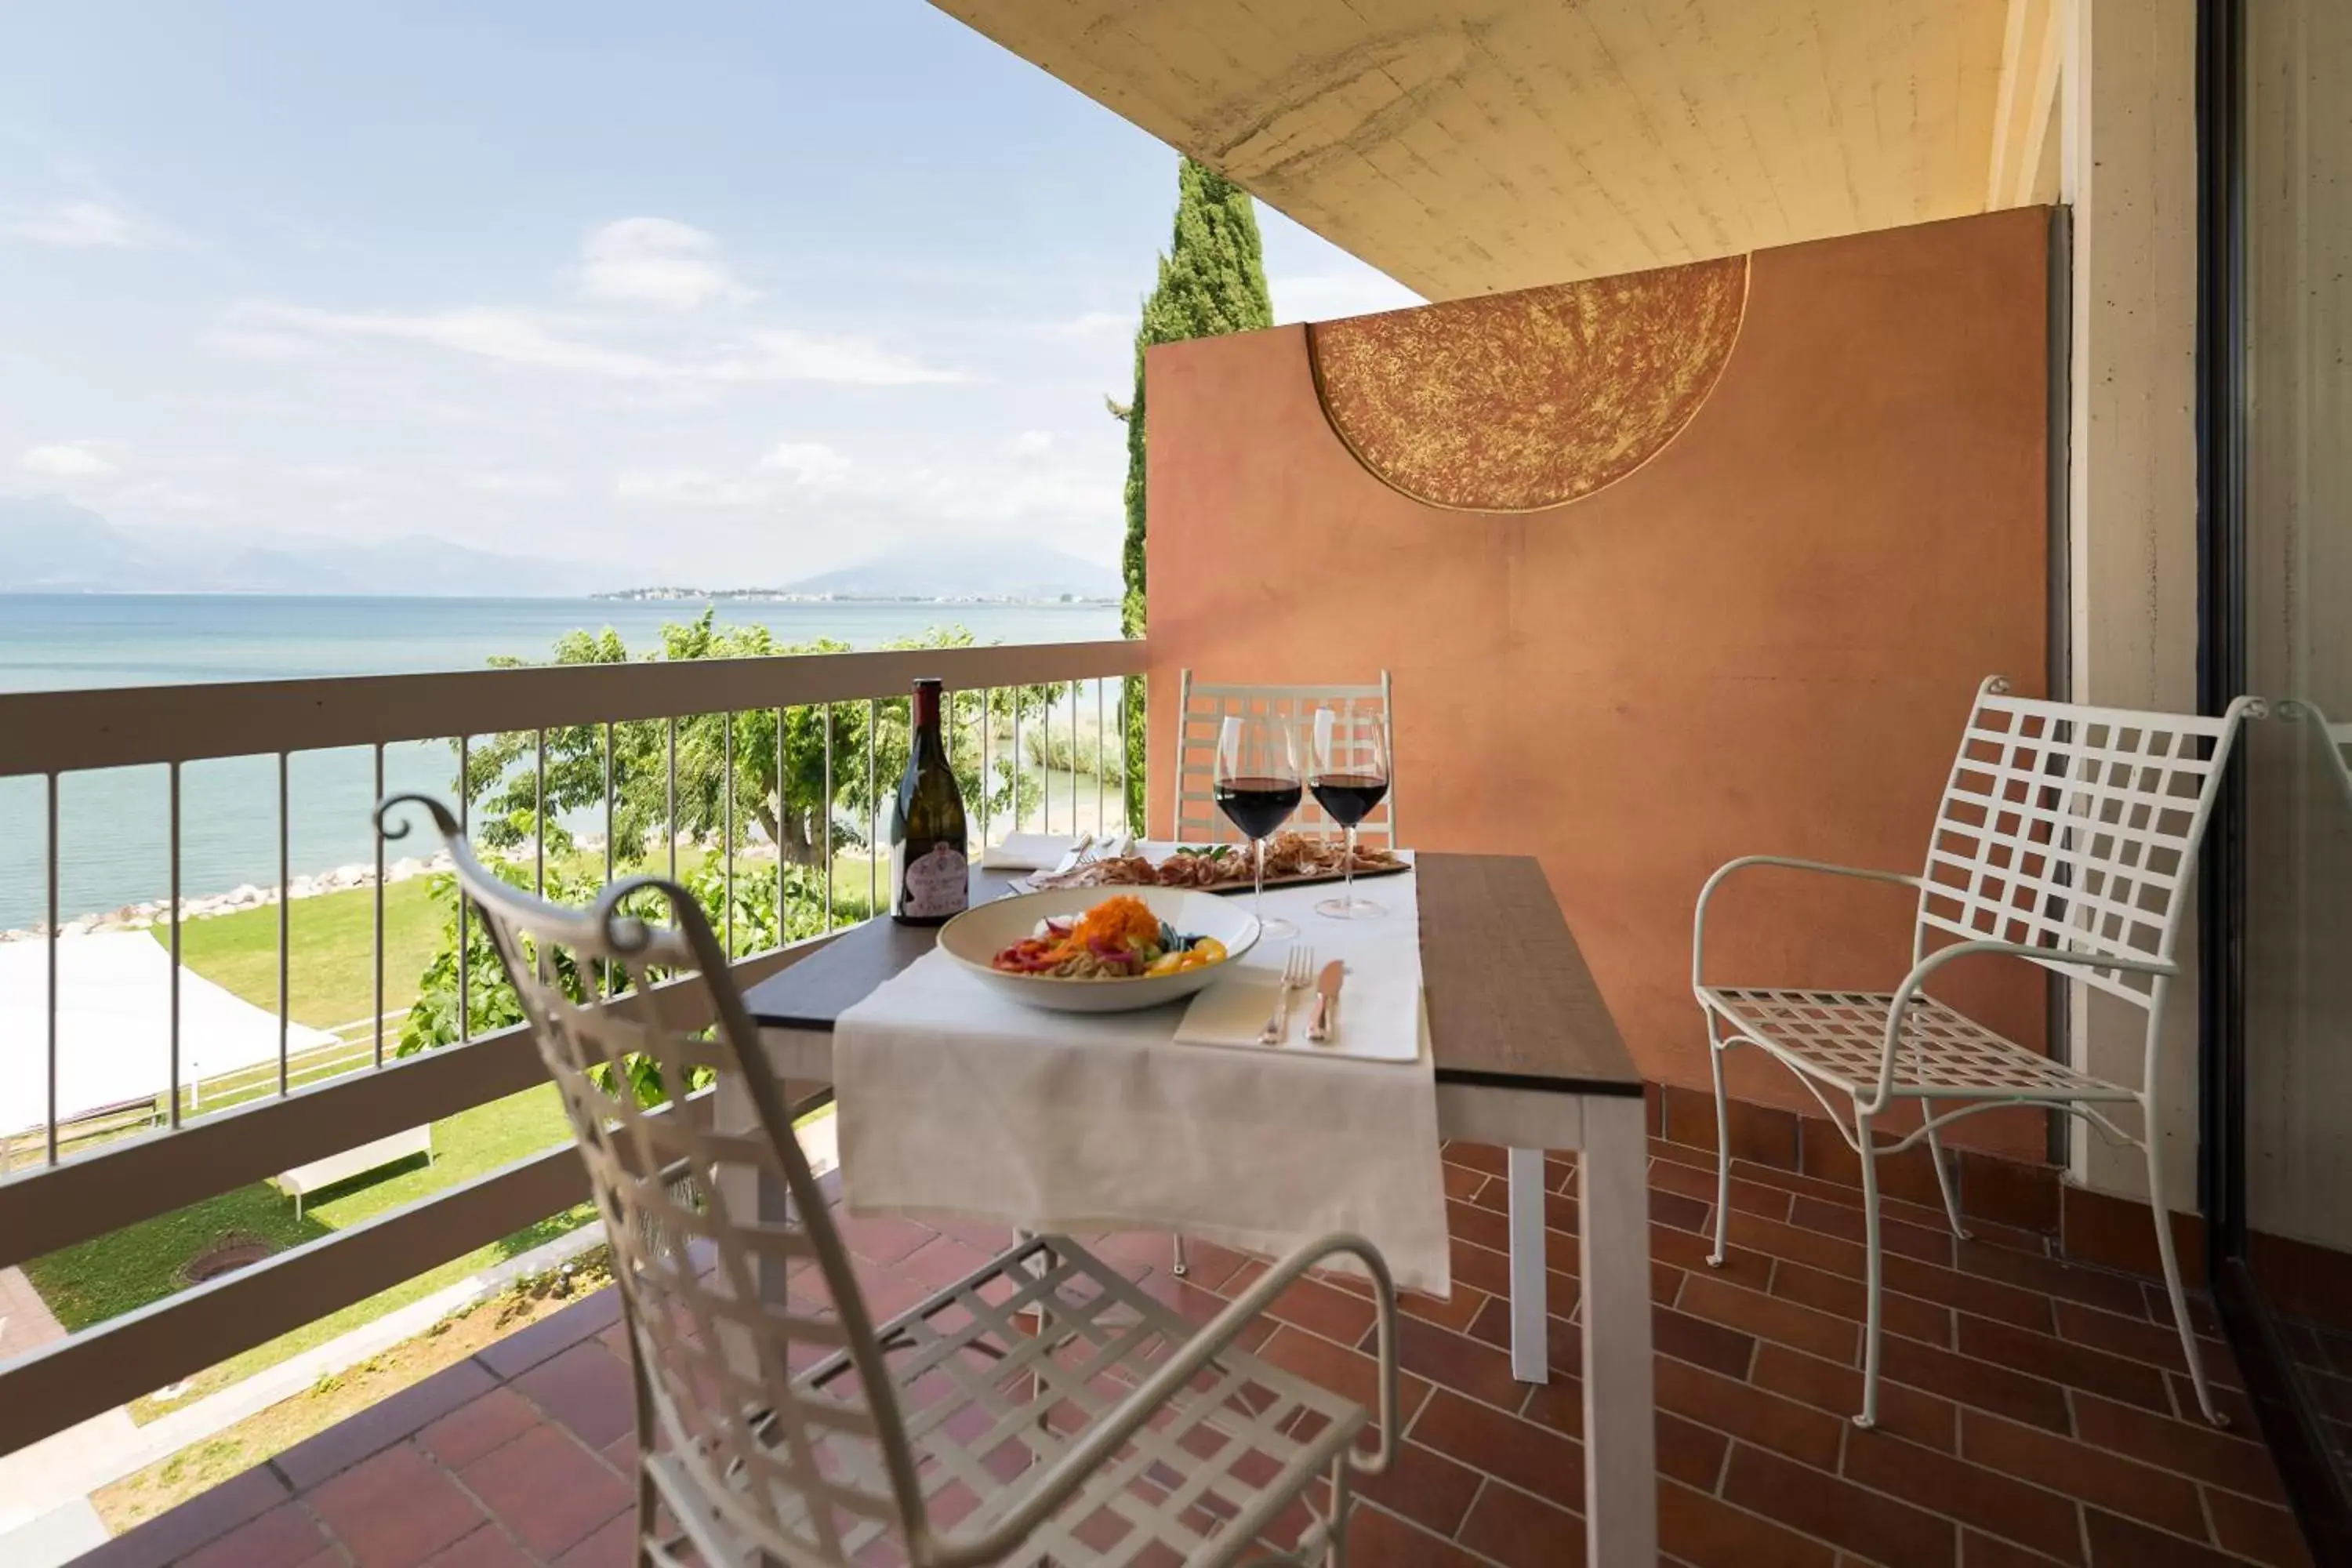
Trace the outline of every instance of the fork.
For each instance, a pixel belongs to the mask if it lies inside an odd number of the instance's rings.
[[[1274,1009],[1260,1034],[1259,1043],[1263,1045],[1281,1045],[1286,1037],[1291,992],[1305,990],[1314,974],[1314,952],[1311,947],[1298,945],[1293,947],[1286,960]]]

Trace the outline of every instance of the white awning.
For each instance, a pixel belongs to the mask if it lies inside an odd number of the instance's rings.
[[[57,1110],[59,1121],[164,1091],[169,1084],[173,964],[163,945],[147,931],[113,931],[63,937],[56,944],[58,982]],[[0,1131],[41,1127],[47,1121],[47,942],[36,940],[0,943]],[[278,1016],[184,968],[180,979],[180,1082],[184,1084],[276,1059],[280,1047]],[[331,1044],[336,1037],[300,1024],[289,1024],[285,1042],[289,1052]]]

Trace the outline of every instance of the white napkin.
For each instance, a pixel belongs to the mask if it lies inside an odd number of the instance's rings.
[[[1008,834],[1002,843],[985,847],[980,863],[983,868],[1011,870],[1049,870],[1058,867],[1070,852],[1076,841],[1070,837],[1036,833],[1019,832]]]
[[[1393,1017],[1385,1010],[1401,999],[1402,988],[1360,985],[1358,965],[1349,964],[1329,1038],[1317,1043],[1307,1037],[1318,993],[1312,985],[1292,993],[1283,1039],[1271,1044],[1263,1039],[1264,1026],[1272,1014],[1280,989],[1278,977],[1246,970],[1195,994],[1173,1037],[1181,1044],[1297,1052],[1370,1063],[1412,1063],[1421,1056],[1417,984],[1411,1011]],[[1375,1007],[1375,1013],[1360,1017],[1365,1004]]]

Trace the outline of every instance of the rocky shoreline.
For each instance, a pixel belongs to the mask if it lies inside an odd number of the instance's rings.
[[[154,900],[126,905],[111,910],[84,914],[60,923],[58,933],[61,938],[102,931],[143,930],[169,922],[169,900]],[[182,922],[277,904],[278,887],[246,884],[226,892],[181,899],[180,912]],[[371,887],[377,881],[374,865],[363,863],[338,867],[323,872],[290,878],[285,894],[289,900]],[[408,857],[385,865],[383,880],[388,884],[452,868],[446,850],[426,858]],[[31,927],[0,931],[0,942],[36,940],[48,935],[46,921]]]

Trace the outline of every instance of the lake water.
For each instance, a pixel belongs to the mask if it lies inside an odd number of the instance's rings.
[[[186,595],[0,595],[0,691],[471,669],[501,654],[544,659],[563,632],[583,627],[617,630],[632,652],[658,646],[660,626],[698,615],[700,604],[605,601]],[[168,773],[161,765],[66,774],[59,783],[59,910],[64,919],[169,895]],[[1056,642],[1118,637],[1118,607],[1108,605],[741,604],[719,606],[721,624],[764,625],[790,643],[832,638],[866,648],[940,626],[962,626],[982,642]],[[239,758],[187,764],[183,770],[182,893],[190,898],[275,880],[278,874],[276,759]],[[373,859],[373,752],[362,749],[298,753],[289,760],[289,858],[298,876]],[[43,918],[46,903],[44,782],[37,778],[0,778],[0,930],[27,927]],[[449,747],[419,743],[386,749],[386,785],[449,791],[456,767]]]

